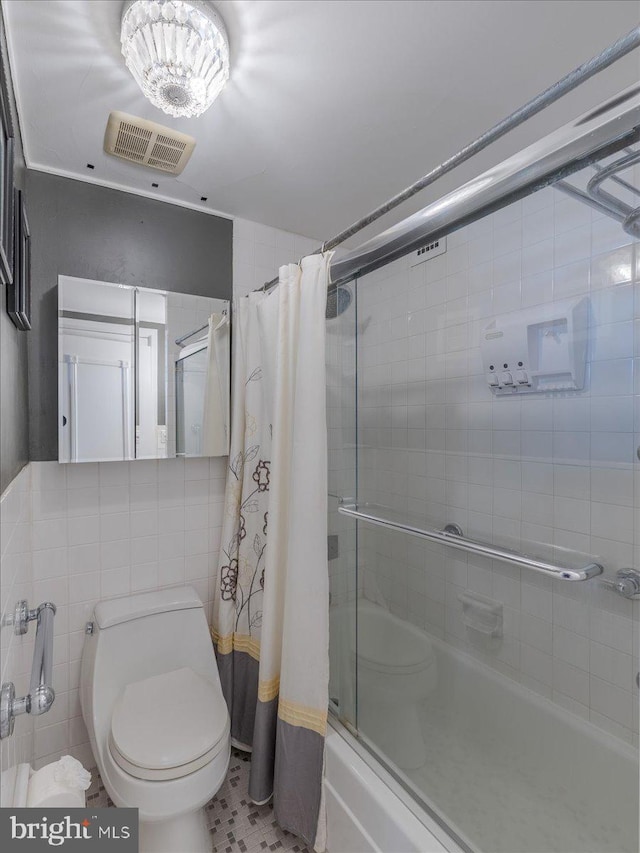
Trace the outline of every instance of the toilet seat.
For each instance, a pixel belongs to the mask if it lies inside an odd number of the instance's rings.
[[[420,673],[435,665],[435,660],[432,656],[428,656],[421,660],[415,663],[405,665],[401,663],[391,663],[375,660],[364,655],[358,655],[358,665],[362,666],[376,672],[387,675],[393,675],[397,674],[406,675],[411,675]]]
[[[377,673],[388,675],[414,675],[436,666],[436,656],[432,645],[423,631],[391,614],[384,611],[374,605],[362,602],[359,607],[358,632],[352,631],[352,653],[357,656],[358,664]]]
[[[155,781],[176,779],[194,772],[211,761],[226,746],[229,720],[225,701],[220,688],[187,667],[128,684],[114,705],[109,738],[109,748],[115,762],[127,773],[137,778]]]

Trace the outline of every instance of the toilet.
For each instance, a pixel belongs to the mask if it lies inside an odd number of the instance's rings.
[[[93,622],[89,623],[83,651],[80,682],[80,702],[93,753],[106,790],[116,806],[139,808],[140,853],[203,853],[211,848],[203,807],[219,789],[226,775],[230,756],[230,719],[222,692],[214,652],[202,603],[193,588],[181,587],[101,601],[95,606]]]
[[[357,708],[359,732],[371,740],[402,770],[415,770],[423,766],[427,758],[421,719],[424,715],[421,705],[438,689],[437,659],[432,642],[425,632],[375,603],[360,598],[357,607],[357,627],[355,607],[336,609],[331,615],[331,635],[335,637],[342,631],[343,647],[350,648],[350,658],[346,668],[346,679],[352,681],[357,676]],[[333,659],[331,672],[339,672],[339,660]],[[336,695],[340,687],[334,684],[332,695]],[[334,658],[340,652],[333,648]]]

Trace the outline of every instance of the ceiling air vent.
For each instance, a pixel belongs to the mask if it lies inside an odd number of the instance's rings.
[[[442,237],[425,245],[412,253],[410,265],[414,267],[430,259],[446,253],[447,249],[447,244],[446,237]]]
[[[105,134],[104,149],[106,153],[131,162],[157,169],[169,174],[177,175],[182,172],[192,153],[195,146],[195,138],[147,120],[118,111],[114,111],[110,113]]]

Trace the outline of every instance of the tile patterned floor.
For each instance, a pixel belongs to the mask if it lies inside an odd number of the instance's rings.
[[[247,794],[250,765],[250,756],[237,750],[233,749],[226,779],[217,794],[206,806],[207,817],[212,841],[212,853],[262,853],[279,850],[288,853],[313,853],[303,841],[278,826],[273,816],[272,804],[258,806],[250,801]],[[96,768],[92,772],[93,781],[87,792],[87,804],[99,807],[112,807],[113,803],[107,793]]]

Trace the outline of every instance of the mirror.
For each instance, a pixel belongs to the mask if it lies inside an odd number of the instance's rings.
[[[224,300],[62,276],[58,280],[59,398],[59,462],[77,462],[228,455],[229,436],[230,348],[229,302]]]

